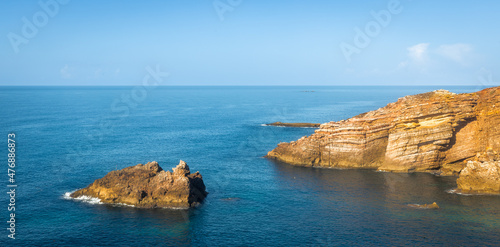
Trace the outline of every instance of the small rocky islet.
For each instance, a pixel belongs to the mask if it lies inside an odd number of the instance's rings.
[[[102,203],[117,204],[124,204],[142,208],[158,208],[162,207],[169,208],[187,208],[199,205],[205,198],[207,194],[203,178],[199,172],[191,173],[189,167],[182,159],[179,164],[172,171],[166,171],[161,168],[157,162],[150,162],[146,164],[140,164],[119,170],[112,171],[102,178],[96,180],[86,188],[78,190],[72,193],[70,197],[75,198],[86,196],[100,199]]]
[[[409,207],[420,209],[439,209],[439,207],[437,203],[435,202],[431,203],[433,204],[408,204]]]
[[[317,123],[288,123],[278,122],[280,121],[266,124],[264,125],[268,126],[287,127],[304,128],[319,128],[321,124]]]

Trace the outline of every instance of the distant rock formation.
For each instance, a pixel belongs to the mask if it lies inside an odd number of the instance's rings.
[[[320,124],[318,123],[289,123],[276,122],[267,124],[265,125],[269,126],[273,126],[288,127],[295,127],[304,128],[308,127],[313,128],[319,128],[320,126]]]
[[[422,209],[439,209],[439,207],[437,203],[435,202],[431,203],[433,204],[408,204],[409,207],[412,207]]]
[[[468,162],[465,168],[460,172],[460,176],[457,180],[458,192],[473,194],[475,193],[484,194],[500,194],[500,159],[499,154],[490,149],[485,153],[478,155],[476,160]]]
[[[155,161],[125,168],[121,170],[112,171],[102,178],[96,180],[86,188],[78,190],[69,196],[76,198],[83,196],[88,196],[100,199],[104,203],[121,203],[143,208],[170,207],[192,207],[197,205],[203,201],[207,194],[201,174],[198,172],[191,174],[188,166],[182,159],[177,167],[173,168],[173,172],[163,170]]]
[[[432,92],[404,97],[395,102],[377,110],[361,114],[347,120],[322,124],[314,134],[289,143],[280,143],[278,147],[268,153],[266,157],[273,158],[293,165],[323,167],[356,168],[370,168],[384,171],[401,172],[429,172],[445,175],[457,175],[464,168],[468,161],[474,159],[477,153],[489,149],[500,152],[500,88],[496,87],[483,90],[475,93],[457,94],[442,90],[437,90]]]

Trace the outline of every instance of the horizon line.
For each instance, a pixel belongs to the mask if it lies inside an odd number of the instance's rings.
[[[276,86],[283,87],[324,87],[347,86],[357,86],[361,87],[372,86],[385,86],[404,87],[427,86],[478,86],[493,87],[500,86],[500,84],[434,84],[436,85],[430,84],[403,85],[381,84],[359,84],[349,85],[345,84],[335,85],[199,85],[195,84],[181,85],[157,85],[153,87],[278,87]],[[143,86],[141,85],[31,85],[0,85],[0,87],[128,87]]]

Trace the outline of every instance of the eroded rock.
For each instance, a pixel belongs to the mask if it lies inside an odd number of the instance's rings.
[[[102,178],[96,180],[86,188],[78,190],[69,196],[76,198],[83,196],[87,196],[97,198],[106,203],[121,203],[143,208],[170,207],[192,207],[197,205],[203,201],[207,194],[201,174],[197,172],[191,175],[189,167],[182,159],[177,167],[173,168],[173,172],[163,170],[157,162],[153,161],[144,165],[140,164],[122,169],[123,170],[112,171]]]
[[[474,194],[500,194],[500,161],[490,156],[487,160],[479,161],[469,161],[464,169],[461,171],[460,176],[457,180],[458,192]]]

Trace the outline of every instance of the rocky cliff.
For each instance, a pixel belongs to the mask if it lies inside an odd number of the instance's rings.
[[[173,172],[165,171],[159,166],[157,162],[150,162],[144,165],[140,164],[122,169],[123,170],[112,171],[102,178],[96,180],[86,188],[74,192],[69,196],[76,198],[83,196],[88,196],[98,198],[105,203],[121,203],[143,208],[168,207],[190,207],[195,206],[204,200],[207,194],[201,174],[198,172],[191,174],[188,166],[184,161],[180,161],[179,165],[175,168],[173,168]]]
[[[457,175],[465,166],[467,161],[472,160],[478,152],[483,152],[487,149],[500,151],[500,87],[483,90],[475,93],[457,94],[444,90],[439,90],[427,93],[403,97],[397,101],[377,110],[361,114],[350,119],[322,124],[314,134],[289,143],[281,143],[266,156],[294,165],[324,167],[355,168],[369,168],[397,172],[433,172],[445,175]]]

